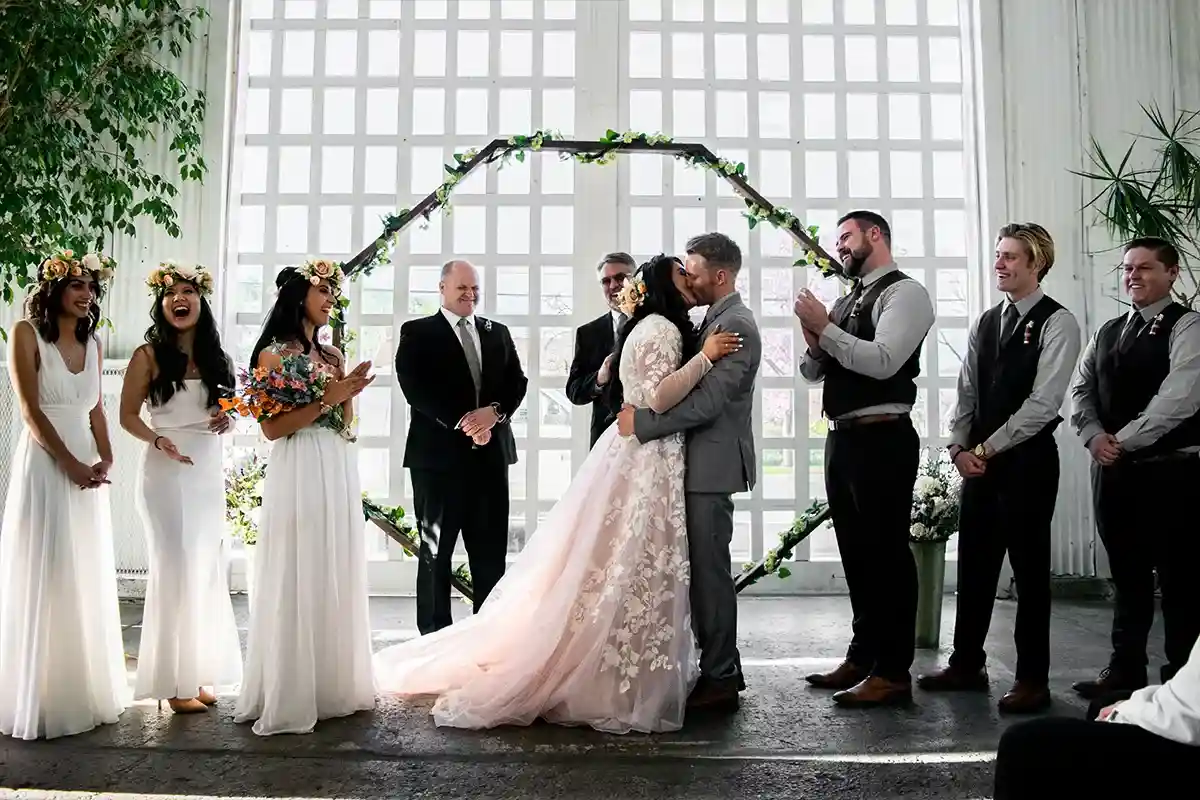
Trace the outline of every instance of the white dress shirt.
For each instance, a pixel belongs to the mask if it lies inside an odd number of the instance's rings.
[[[472,315],[466,318],[468,322],[468,332],[475,346],[482,367],[482,356],[481,345],[478,331],[475,322],[475,317]],[[461,342],[458,325],[462,317],[442,306],[441,312],[451,326],[456,338]]]
[[[1119,703],[1115,711],[1107,718],[1108,722],[1136,725],[1150,732],[1179,743],[1200,746],[1200,639],[1192,649],[1188,660],[1172,679],[1160,686],[1149,686],[1137,691],[1127,700]]]

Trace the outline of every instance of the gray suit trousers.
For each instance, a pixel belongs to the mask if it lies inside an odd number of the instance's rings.
[[[701,653],[700,662],[701,675],[709,680],[724,681],[738,678],[741,673],[740,657],[737,647],[737,595],[732,575],[730,548],[733,531],[733,503],[731,495],[686,492],[687,533],[691,566],[690,598],[693,629],[696,635]]]

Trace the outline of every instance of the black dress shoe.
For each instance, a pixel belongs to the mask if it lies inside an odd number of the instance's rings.
[[[1124,670],[1110,666],[1102,670],[1097,679],[1074,682],[1072,689],[1082,697],[1090,700],[1108,694],[1119,692],[1133,692],[1146,686],[1148,682],[1145,668],[1136,671]]]
[[[973,670],[966,670],[951,665],[929,674],[923,675],[918,678],[917,685],[923,690],[935,692],[944,691],[987,692],[989,688],[989,678],[985,669]]]

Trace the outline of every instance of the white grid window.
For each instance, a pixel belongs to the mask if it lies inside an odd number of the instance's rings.
[[[272,298],[275,271],[312,253],[344,260],[380,233],[383,216],[416,203],[440,184],[453,155],[500,137],[549,127],[571,135],[575,121],[575,20],[572,0],[277,0],[246,4],[247,48],[241,61],[246,79],[242,109],[231,297],[227,315],[238,360],[244,363]],[[563,389],[572,351],[574,261],[574,164],[538,156],[497,170],[479,170],[456,188],[451,213],[435,215],[427,227],[413,226],[402,236],[393,261],[351,285],[351,359],[372,358],[379,377],[360,399],[360,466],[364,491],[393,503],[408,503],[412,495],[401,467],[408,412],[392,373],[395,333],[405,319],[436,311],[440,264],[452,257],[467,258],[479,267],[484,288],[481,312],[510,326],[530,382],[527,400],[513,421],[522,461],[511,470],[513,548],[519,549],[536,520],[563,493],[572,472],[570,445],[572,412]],[[375,536],[376,555],[400,555]]]
[[[275,270],[314,253],[344,260],[379,234],[382,216],[415,203],[438,186],[454,153],[481,147],[494,138],[546,128],[595,139],[607,128],[666,133],[682,141],[701,141],[723,157],[746,163],[751,185],[830,236],[838,214],[852,208],[877,209],[890,219],[902,268],[930,289],[939,318],[923,354],[916,423],[928,441],[943,436],[968,323],[964,176],[960,27],[955,0],[254,0],[245,9],[231,224],[226,330],[240,361],[244,361],[271,300]],[[737,498],[735,561],[757,557],[813,498],[824,496],[819,389],[810,389],[796,373],[797,337],[791,298],[805,284],[832,301],[841,285],[790,266],[798,256],[788,238],[769,227],[748,230],[742,203],[723,182],[660,155],[623,156],[615,167],[578,167],[549,154],[532,154],[525,162],[476,172],[455,189],[452,212],[403,233],[393,261],[351,287],[352,356],[372,359],[381,375],[360,401],[362,485],[371,495],[407,505],[412,499],[401,464],[408,413],[392,372],[395,333],[404,320],[436,309],[439,265],[455,256],[478,265],[485,290],[481,312],[510,325],[530,382],[526,403],[514,419],[521,461],[510,471],[514,551],[567,487],[586,440],[587,412],[570,407],[563,391],[574,329],[599,313],[594,263],[604,251],[626,249],[641,259],[663,250],[679,252],[689,235],[716,228],[733,236],[744,248],[741,287],[763,330],[765,349],[755,413],[763,478],[754,492]],[[796,554],[799,561],[837,558],[831,533],[820,532]],[[375,556],[400,556],[379,536]],[[609,170],[610,178],[581,178],[587,170]]]
[[[927,442],[944,436],[968,324],[960,40],[956,0],[632,0],[623,4],[621,110],[624,127],[704,142],[721,157],[746,163],[750,183],[766,197],[821,228],[821,242],[831,251],[836,218],[853,207],[880,211],[890,220],[900,268],[928,287],[939,315],[923,354],[915,423]],[[786,236],[771,227],[746,228],[743,203],[723,181],[656,156],[635,156],[622,165],[622,237],[639,258],[668,248],[680,253],[688,235],[715,228],[734,237],[743,248],[744,266],[738,283],[762,330],[764,350],[755,412],[761,479],[754,492],[736,498],[734,561],[759,557],[813,498],[824,498],[823,449],[826,427],[821,416],[820,387],[808,387],[795,368],[802,344],[790,309],[795,292],[806,285],[831,302],[840,292],[840,282],[790,265],[801,255]],[[833,531],[821,529],[797,553],[797,559],[837,559]]]

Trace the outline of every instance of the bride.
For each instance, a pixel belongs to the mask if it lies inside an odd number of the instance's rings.
[[[478,729],[508,724],[528,725],[538,718],[565,725],[585,725],[610,733],[673,731],[682,726],[687,697],[697,678],[697,655],[692,633],[688,598],[689,568],[684,509],[684,441],[681,433],[643,444],[610,426],[598,441],[568,489],[477,614],[449,628],[386,649],[375,655],[378,686],[406,697],[436,695],[432,713],[438,726]],[[630,318],[620,332],[613,359],[619,371],[610,388],[630,404],[662,412],[681,401],[720,358],[741,347],[737,334],[714,332],[696,353],[696,335],[686,312],[692,300],[681,261],[662,254],[643,265],[622,292],[623,309]]]

